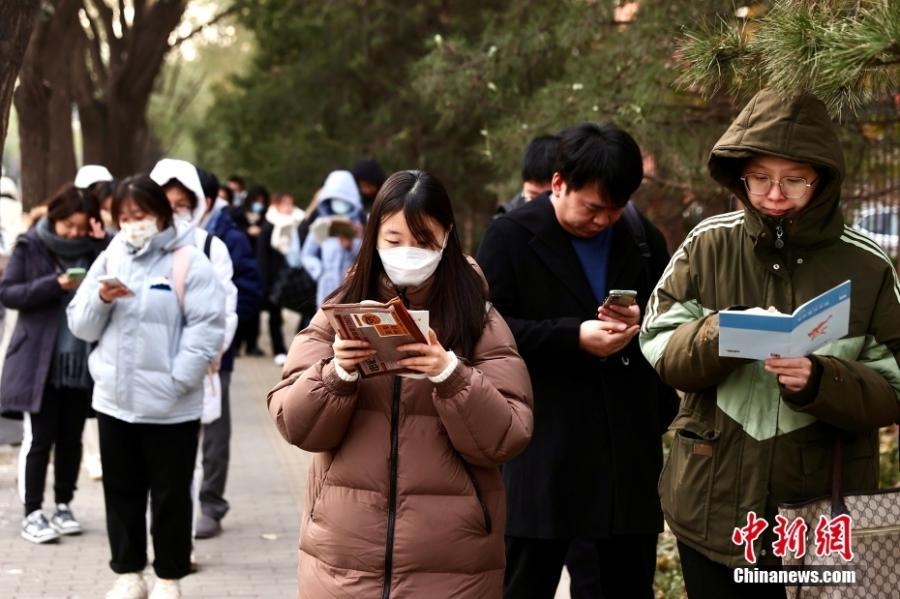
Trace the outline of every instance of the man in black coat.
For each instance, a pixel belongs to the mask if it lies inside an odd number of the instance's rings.
[[[507,321],[528,366],[535,394],[535,432],[528,450],[502,468],[508,495],[506,598],[553,598],[567,553],[572,546],[593,550],[592,588],[579,591],[586,597],[651,598],[657,536],[663,526],[656,486],[662,463],[660,436],[674,415],[678,396],[663,385],[640,351],[636,334],[647,301],[669,260],[663,236],[627,202],[643,178],[641,152],[629,134],[611,125],[584,124],[561,133],[551,192],[490,223],[477,258],[489,281],[493,303]],[[629,308],[600,308],[610,289],[637,290],[637,303]]]

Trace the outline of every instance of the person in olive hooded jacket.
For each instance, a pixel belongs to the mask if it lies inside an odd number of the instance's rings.
[[[837,136],[824,104],[810,94],[788,99],[764,89],[751,100],[713,149],[708,163],[712,177],[739,197],[744,209],[700,222],[674,254],[649,303],[641,336],[642,350],[665,382],[687,393],[672,427],[675,440],[660,480],[661,502],[669,525],[678,539],[688,596],[783,596],[784,588],[733,584],[731,568],[746,566],[742,547],[732,542],[732,530],[745,525],[750,510],[771,523],[753,546],[761,564],[775,560],[771,550],[773,521],[779,504],[822,496],[830,493],[833,449],[838,434],[844,439],[844,490],[848,492],[877,489],[879,468],[878,429],[900,420],[900,284],[892,263],[877,244],[845,224],[840,202],[845,163]],[[784,314],[849,278],[852,282],[849,334],[808,356],[757,361],[719,357],[717,312],[734,306],[773,307]]]

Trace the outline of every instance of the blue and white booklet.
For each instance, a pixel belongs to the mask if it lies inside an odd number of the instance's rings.
[[[805,357],[827,344],[847,335],[849,327],[851,281],[848,280],[803,304],[790,315],[758,308],[742,311],[725,310],[719,313],[719,356],[764,360],[771,357]]]

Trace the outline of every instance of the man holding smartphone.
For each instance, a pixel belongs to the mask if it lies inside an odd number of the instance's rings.
[[[662,463],[661,434],[673,417],[678,398],[663,384],[641,353],[636,339],[644,306],[669,259],[663,235],[627,202],[643,178],[641,151],[630,135],[615,126],[586,123],[561,132],[550,192],[491,223],[477,256],[490,284],[493,303],[504,316],[528,366],[535,394],[535,432],[529,449],[502,468],[508,494],[507,561],[504,589],[506,598],[553,598],[564,562],[573,573],[572,599],[587,597],[652,598],[656,540],[663,526],[656,486]]]

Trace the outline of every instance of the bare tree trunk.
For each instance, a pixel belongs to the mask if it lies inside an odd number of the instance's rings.
[[[64,183],[74,178],[76,168],[72,127],[72,114],[73,104],[69,89],[69,56],[79,28],[77,14],[82,5],[81,0],[56,0],[50,13],[45,13],[39,21],[28,47],[20,75],[20,85],[15,92],[14,99],[19,118],[19,128],[21,143],[23,206],[27,209],[40,203]]]
[[[0,0],[0,162],[2,162],[2,154],[8,126],[9,113],[16,81],[38,13],[39,0]]]
[[[158,2],[151,7],[142,7],[140,19],[136,13],[133,25],[118,37],[113,32],[113,13],[104,0],[90,0],[97,11],[96,17],[91,17],[90,35],[83,29],[78,43],[82,65],[75,65],[72,71],[72,89],[81,119],[85,162],[91,161],[106,165],[115,177],[124,177],[147,168],[148,127],[146,121],[146,112],[156,77],[170,48],[169,37],[181,20],[187,1]],[[100,31],[104,31],[108,56],[99,50]],[[93,69],[86,66],[89,55]]]

